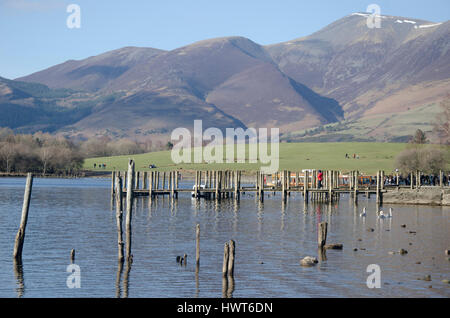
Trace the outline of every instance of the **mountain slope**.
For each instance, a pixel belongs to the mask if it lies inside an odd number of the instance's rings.
[[[126,47],[81,60],[80,61],[72,60],[63,63],[18,79],[20,81],[41,83],[53,88],[69,88],[77,90],[94,91],[101,89],[111,81],[119,77],[128,70],[137,66],[148,63],[151,59],[165,51],[151,48]]]
[[[450,22],[437,23],[404,17],[381,16],[381,28],[369,29],[366,24],[367,13],[353,13],[306,37],[264,47],[244,37],[228,37],[204,40],[170,51],[147,48],[127,47],[78,61],[70,61],[24,77],[20,81],[43,83],[53,89],[58,88],[81,90],[84,103],[90,101],[91,112],[57,131],[72,134],[110,134],[116,136],[134,136],[154,134],[169,134],[174,127],[192,127],[193,119],[202,119],[213,127],[279,127],[283,133],[293,137],[298,131],[346,120],[354,125],[370,126],[363,137],[378,140],[388,140],[402,137],[418,123],[429,126],[430,117],[410,121],[411,113],[423,116],[424,110],[438,104],[450,89]],[[393,123],[386,116],[405,118],[403,128],[389,127]],[[75,97],[56,102],[59,106],[69,104],[76,108]],[[27,94],[17,89],[14,94]],[[26,95],[19,99],[26,103]],[[370,125],[371,120],[378,124]]]
[[[323,111],[328,106],[319,102],[321,97],[301,84],[294,81],[281,72],[263,47],[243,37],[226,37],[201,41],[167,52],[158,52],[146,60],[133,65],[122,62],[131,60],[125,55],[135,54],[136,48],[123,49],[110,52],[78,62],[70,62],[70,68],[63,64],[21,79],[26,81],[37,80],[56,87],[62,86],[77,89],[82,88],[95,89],[97,94],[110,94],[114,92],[121,92],[127,96],[134,95],[139,96],[140,103],[144,103],[141,96],[159,96],[165,99],[164,105],[179,105],[180,111],[189,106],[178,104],[180,100],[186,99],[200,107],[210,104],[226,114],[241,121],[245,126],[264,127],[279,127],[283,130],[296,129],[336,121],[343,115],[337,102],[329,101],[337,106],[334,112]],[[106,65],[116,70],[121,67],[126,67],[123,72],[113,71],[102,77],[110,76],[99,84],[100,78],[91,79],[91,74],[85,74],[85,70],[97,69]],[[157,110],[162,106],[150,97],[146,102],[147,109],[140,108],[141,114],[147,114],[149,122],[155,122],[151,115],[162,116]],[[105,105],[112,114],[110,118],[117,117],[122,108],[131,110],[128,99],[122,99],[110,105]],[[167,116],[177,113],[173,107],[167,106],[164,122],[170,122]],[[75,127],[85,127],[91,121],[87,119]],[[229,98],[231,85],[237,87]],[[73,73],[84,75],[73,80]],[[123,64],[114,65],[112,61],[119,61]],[[113,125],[112,119],[105,121]],[[148,110],[156,110],[149,114]],[[120,54],[120,58],[114,56]]]
[[[450,75],[450,29],[450,22],[436,23],[399,17],[383,16],[380,29],[369,29],[366,24],[367,14],[355,13],[335,22],[310,36],[279,44],[268,46],[267,50],[283,72],[297,81],[302,82],[321,94],[337,100],[343,107],[346,118],[354,119],[362,117],[372,107],[400,91],[421,83],[447,80]],[[441,90],[432,92],[434,100],[442,99],[446,92],[445,85]],[[418,103],[414,107],[423,105]]]

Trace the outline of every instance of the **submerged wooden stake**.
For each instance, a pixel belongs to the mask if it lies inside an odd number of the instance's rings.
[[[124,244],[123,239],[123,233],[122,226],[123,220],[123,206],[122,183],[122,178],[120,177],[116,177],[116,218],[118,237],[118,258],[119,262],[123,262],[124,258],[124,252],[123,248]]]
[[[228,267],[228,273],[227,271],[228,276],[234,276],[234,269],[235,251],[235,244],[234,240],[230,240],[229,243],[229,248]]]
[[[226,276],[228,271],[229,253],[229,245],[227,241],[224,246],[224,251],[223,266],[222,270],[223,276]]]
[[[198,223],[196,226],[196,265],[199,266],[200,262],[200,226]]]
[[[135,164],[133,160],[129,160],[128,168],[127,193],[126,199],[127,203],[126,228],[126,256],[129,261],[131,254],[131,223],[133,203],[133,190],[134,181],[135,172],[134,174]]]
[[[25,190],[22,210],[21,221],[19,229],[16,235],[14,248],[13,255],[14,259],[20,261],[22,257],[22,253],[24,241],[28,215],[29,208],[32,189],[33,177],[34,176],[30,173],[27,174],[26,186]]]
[[[327,222],[321,222],[320,224],[319,222],[318,235],[318,242],[319,248],[320,248],[324,247],[326,243],[327,233]]]

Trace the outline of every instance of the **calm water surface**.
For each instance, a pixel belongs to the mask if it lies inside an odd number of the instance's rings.
[[[20,220],[25,178],[0,178],[0,292],[0,297],[222,297],[222,264],[224,243],[233,238],[236,242],[235,283],[232,297],[450,297],[450,285],[443,283],[442,279],[450,279],[450,262],[444,251],[450,248],[450,207],[409,206],[395,205],[393,219],[379,220],[375,216],[376,206],[374,200],[361,196],[356,207],[346,195],[336,204],[310,204],[305,206],[301,196],[293,193],[287,203],[282,204],[280,195],[267,195],[263,204],[256,201],[253,195],[243,195],[237,205],[232,199],[219,202],[192,199],[188,194],[180,194],[179,199],[172,202],[169,198],[158,198],[150,204],[148,198],[136,198],[132,223],[132,253],[135,259],[127,274],[126,268],[119,270],[117,259],[117,238],[115,212],[111,210],[109,179],[35,179],[33,189],[23,254],[23,274],[16,272],[12,259],[13,244]],[[311,268],[300,267],[299,260],[305,256],[317,256],[317,224],[322,221],[328,221],[328,243],[343,243],[344,250],[327,250],[326,260]],[[69,289],[66,284],[71,248],[76,250],[76,263],[81,268],[81,289]],[[369,289],[365,283],[369,275],[366,271],[368,264],[378,264],[381,269],[381,289]],[[201,266],[197,276],[195,269],[195,226],[198,222],[201,228]],[[175,261],[176,255],[188,254],[187,266],[181,267]],[[401,248],[408,250],[406,255],[388,254]],[[360,218],[359,213],[365,205],[368,212],[367,218]],[[432,281],[417,280],[431,274]]]

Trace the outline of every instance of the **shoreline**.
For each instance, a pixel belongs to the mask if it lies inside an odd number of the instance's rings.
[[[45,174],[45,175],[37,173],[33,173],[34,177],[39,178],[44,178],[67,179],[90,178],[108,177],[111,178],[111,171],[100,172],[84,170],[82,171],[81,171],[77,174],[72,175],[56,174]],[[0,178],[25,178],[27,177],[27,173],[10,173],[0,172]]]

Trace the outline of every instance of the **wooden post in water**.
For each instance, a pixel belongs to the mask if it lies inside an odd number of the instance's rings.
[[[227,275],[228,270],[229,254],[229,244],[227,241],[224,246],[224,253],[223,264],[222,273],[225,278]]]
[[[118,176],[116,178],[116,218],[118,237],[118,258],[119,262],[123,262],[124,258],[124,252],[123,248],[124,244],[123,239],[122,223],[123,217],[123,206],[122,183],[122,178]]]
[[[115,171],[112,171],[111,176],[111,195],[112,199],[114,197],[115,189],[115,179],[116,175]]]
[[[127,209],[126,222],[126,256],[128,261],[130,260],[131,252],[131,224],[133,205],[133,199],[134,195],[133,190],[135,171],[135,165],[134,161],[130,159],[128,165],[128,171],[127,190],[126,199]]]
[[[198,267],[200,263],[200,226],[198,223],[196,226],[196,266]]]
[[[241,180],[242,172],[240,171],[238,171],[238,198],[240,198],[241,186]]]
[[[148,175],[147,171],[144,171],[143,173],[142,184],[142,186],[143,184],[142,189],[146,190],[148,189],[147,186],[147,182],[148,180],[147,173]]]
[[[229,243],[229,251],[228,266],[228,270],[227,275],[233,277],[234,275],[234,269],[235,251],[235,242],[234,240],[230,240]]]
[[[328,196],[328,202],[332,202],[333,201],[332,198],[332,171],[328,171],[328,191],[329,189]]]
[[[170,173],[170,177],[171,183],[170,181],[171,186],[171,190],[170,188],[171,194],[171,198],[174,198],[175,194],[174,196],[175,186],[175,171],[171,171]]]
[[[261,202],[264,201],[264,175],[260,170],[258,175],[259,181],[259,185],[258,192],[259,198]]]
[[[376,203],[379,204],[380,200],[380,171],[377,171],[376,184]]]
[[[309,194],[308,195],[309,179],[309,172],[307,169],[304,174],[304,201],[307,202],[308,202],[308,198]]]
[[[235,171],[234,174],[234,199],[237,199],[238,197],[238,171]]]
[[[327,222],[320,222],[318,225],[318,244],[319,248],[323,248],[325,246],[327,237]]]
[[[24,241],[28,215],[32,190],[33,176],[31,173],[28,173],[27,176],[23,204],[22,208],[21,221],[18,231],[16,235],[14,248],[13,252],[13,256],[15,260],[21,263],[22,257],[22,253]]]
[[[154,177],[154,173],[155,175],[154,171],[151,171],[149,175],[149,179],[148,183],[149,187],[149,200],[151,200],[153,196],[153,191]]]
[[[137,191],[140,187],[140,173],[139,171],[135,171],[135,188]]]
[[[355,171],[354,186],[354,203],[357,203],[358,197],[357,199],[358,195],[358,185],[359,179],[358,181],[359,177],[359,172],[357,171]]]
[[[177,199],[178,197],[179,181],[179,172],[178,169],[175,173],[175,188],[176,190],[175,195]]]
[[[219,193],[218,192],[218,172],[216,169],[214,172],[214,187],[215,185],[214,199],[216,199],[217,201]]]

